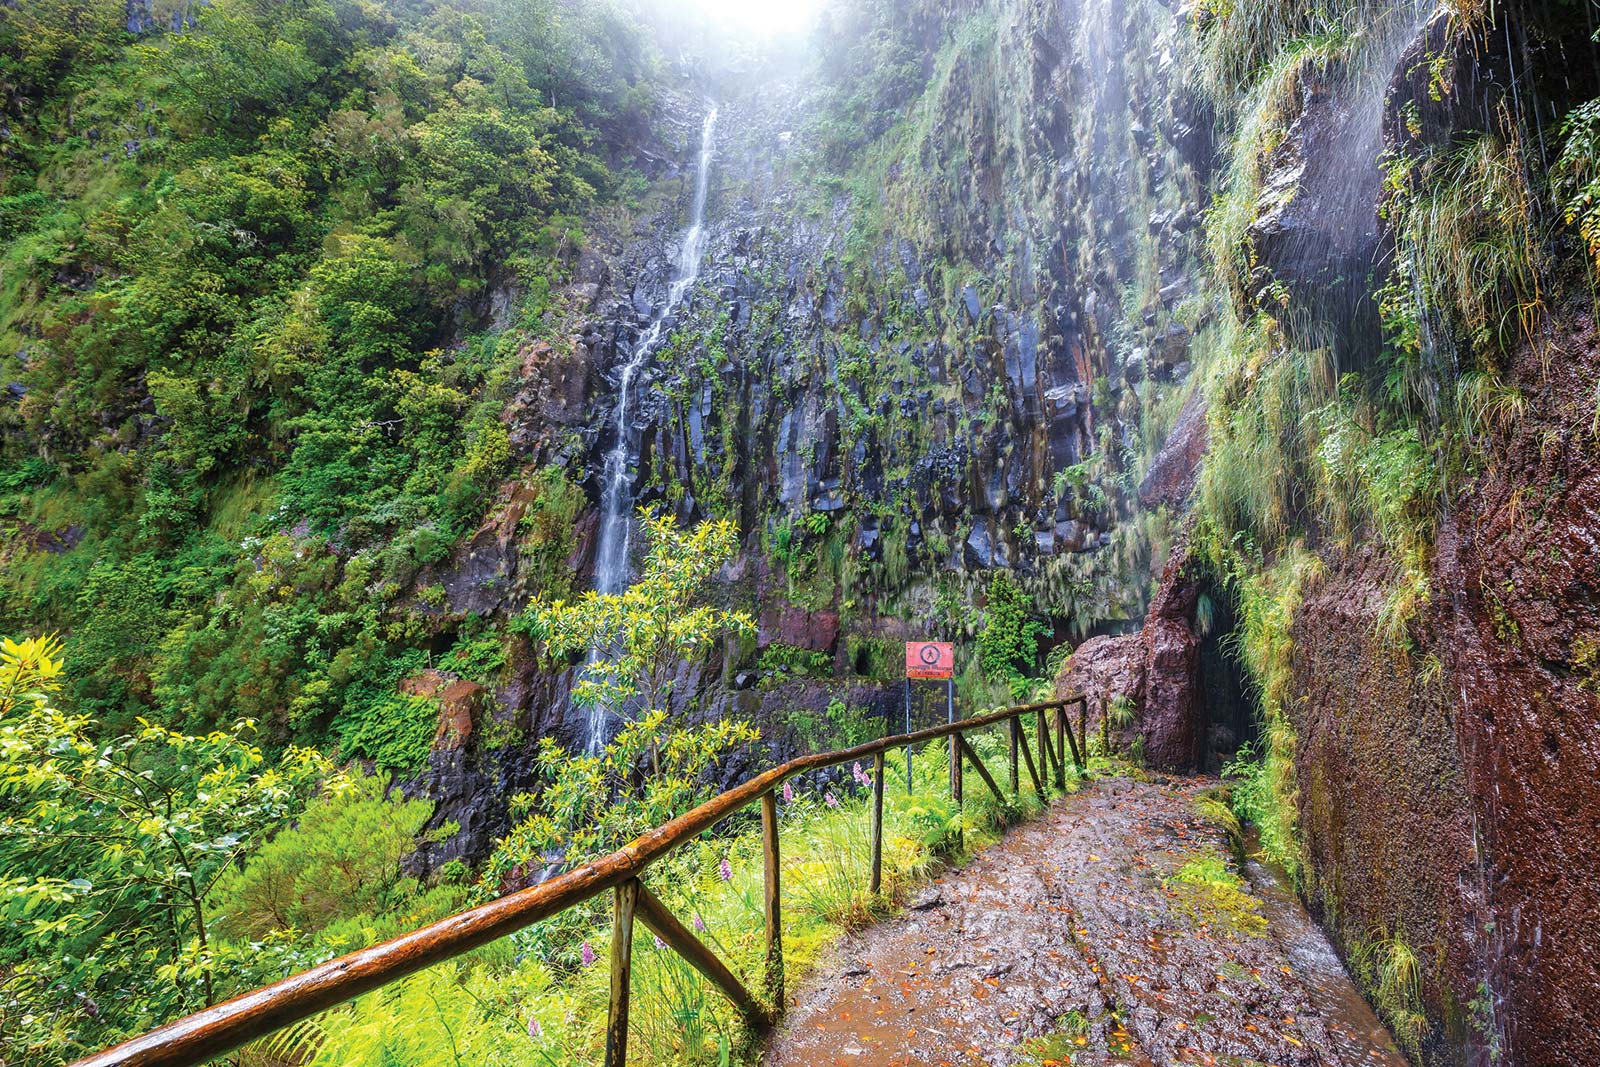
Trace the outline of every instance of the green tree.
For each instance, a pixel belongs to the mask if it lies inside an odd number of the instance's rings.
[[[343,787],[326,760],[312,751],[292,748],[275,763],[246,739],[251,723],[195,737],[148,725],[108,741],[95,740],[93,720],[51,707],[62,670],[61,644],[53,639],[0,642],[0,872],[0,1023],[0,1058],[12,1063],[40,1063],[68,1059],[218,1000],[227,989],[260,973],[255,949],[218,943],[208,936],[207,894],[253,845],[297,814],[323,783]]]
[[[543,639],[552,653],[565,656],[597,649],[609,650],[586,664],[572,694],[579,706],[605,705],[616,710],[637,695],[645,711],[668,710],[670,693],[681,664],[702,659],[721,635],[753,635],[755,622],[747,612],[725,610],[698,602],[708,581],[732,558],[738,546],[737,531],[731,520],[709,520],[684,533],[670,515],[655,515],[642,508],[639,516],[649,546],[639,579],[621,594],[586,593],[575,602],[535,603],[520,621],[521,629]]]

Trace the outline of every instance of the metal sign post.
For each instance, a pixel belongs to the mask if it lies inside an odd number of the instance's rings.
[[[904,732],[908,735],[911,731],[912,710],[911,693],[911,683],[909,675],[905,682],[905,727]],[[912,753],[909,744],[905,750],[906,779],[908,796],[913,792]]]
[[[953,645],[945,642],[925,642],[907,641],[906,649],[906,732],[911,732],[911,679],[942,679],[947,681],[947,707],[948,721],[954,723],[953,682]],[[908,745],[905,752],[906,764],[907,793],[913,790],[911,749]],[[956,766],[955,761],[955,742],[952,741],[952,767]]]

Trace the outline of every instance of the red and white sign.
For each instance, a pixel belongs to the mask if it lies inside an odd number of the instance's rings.
[[[914,679],[951,679],[954,672],[953,644],[938,642],[906,642],[906,677]]]

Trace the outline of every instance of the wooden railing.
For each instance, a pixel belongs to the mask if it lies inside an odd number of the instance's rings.
[[[1019,755],[1038,796],[1048,797],[1052,770],[1056,789],[1066,791],[1065,759],[1084,767],[1085,700],[1080,693],[1066,699],[1023,705],[838,751],[798,757],[721,794],[612,852],[535,886],[457,914],[381,944],[351,953],[180,1019],[77,1062],[71,1067],[187,1067],[202,1063],[360,995],[467,952],[611,890],[614,894],[614,921],[610,952],[611,986],[605,1064],[622,1067],[626,1056],[633,922],[636,917],[725,994],[751,1024],[759,1028],[774,1023],[784,1004],[777,791],[792,776],[869,758],[874,760],[872,808],[870,892],[880,893],[886,751],[949,736],[951,798],[961,804],[963,756],[1002,805],[1003,793],[964,734],[1003,723],[1009,724],[1009,788],[1019,793]],[[763,895],[766,933],[765,999],[757,997],[641,883],[640,876],[651,863],[758,800],[761,805],[765,878]],[[1036,715],[1037,764],[1021,718]],[[1080,723],[1075,735],[1065,709],[1077,703]],[[1055,712],[1054,738],[1045,712]]]

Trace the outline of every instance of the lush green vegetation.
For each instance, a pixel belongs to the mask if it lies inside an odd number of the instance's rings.
[[[142,715],[201,730],[251,716],[270,739],[332,742],[403,771],[418,765],[426,709],[394,696],[395,679],[418,665],[431,626],[412,609],[430,599],[417,580],[477,524],[505,478],[526,475],[537,494],[525,547],[536,589],[564,593],[575,491],[560,472],[516,472],[500,416],[522,345],[556,329],[563,307],[550,293],[566,278],[583,239],[580,217],[627,185],[596,151],[597,131],[640,123],[651,109],[653,54],[636,25],[605,6],[552,0],[495,0],[444,7],[345,0],[221,0],[195,8],[185,31],[129,35],[119,4],[52,2],[23,5],[0,26],[0,74],[8,133],[0,148],[0,352],[0,429],[0,624],[73,633],[72,703],[118,730]]]
[[[89,721],[50,706],[64,676],[57,642],[7,642],[0,654],[0,855],[9,870],[71,872],[9,876],[0,885],[6,923],[0,958],[8,973],[0,1010],[8,1062],[54,1063],[330,956],[396,933],[528,879],[551,860],[571,862],[615,847],[709,795],[707,769],[753,733],[738,722],[667,731],[659,711],[631,724],[597,757],[569,758],[547,739],[541,754],[550,784],[516,803],[526,816],[469,887],[464,866],[449,863],[425,886],[402,872],[430,806],[391,793],[384,778],[346,775],[310,751],[292,750],[275,764],[233,731],[189,738],[152,727],[105,743],[88,739]],[[318,1063],[455,1063],[468,1052],[482,1062],[590,1063],[603,1033],[607,911],[597,905],[572,910],[448,967],[434,969],[263,1042],[262,1051]],[[979,796],[958,812],[950,800],[941,742],[914,759],[915,787],[905,791],[903,756],[889,755],[883,893],[867,894],[869,775],[857,766],[848,784],[821,779],[784,790],[785,940],[792,974],[806,965],[836,932],[881,914],[906,886],[987,840],[1000,821],[1038,808],[1030,791],[1004,809]],[[659,866],[651,885],[756,988],[762,966],[760,833],[748,816],[706,835]],[[641,941],[635,967],[634,1039],[649,1062],[717,1062],[751,1047],[729,1006],[673,953]],[[994,775],[1003,775],[1006,745],[998,732],[973,739]]]
[[[0,645],[0,870],[0,974],[0,1051],[9,1063],[40,1064],[71,1059],[309,963],[368,935],[373,924],[397,932],[392,904],[406,897],[415,915],[439,904],[408,890],[397,868],[431,806],[386,800],[382,780],[348,779],[314,751],[292,748],[273,761],[251,739],[251,722],[193,737],[145,723],[132,733],[107,738],[91,718],[54,707],[64,676],[60,645],[51,638]]]

